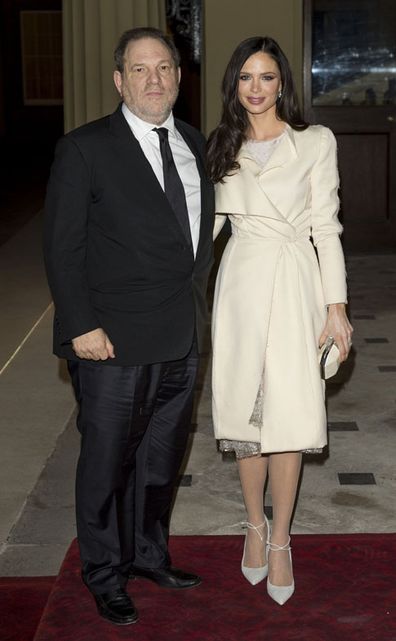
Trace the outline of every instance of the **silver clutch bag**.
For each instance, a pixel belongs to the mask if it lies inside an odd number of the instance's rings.
[[[319,361],[321,377],[325,380],[333,376],[337,373],[340,364],[339,359],[340,354],[337,346],[334,341],[334,337],[328,337],[326,341],[319,350]]]

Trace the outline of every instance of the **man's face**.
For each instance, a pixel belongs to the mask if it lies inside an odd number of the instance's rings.
[[[159,40],[151,38],[143,38],[139,40],[130,42],[125,53],[123,74],[116,70],[114,74],[114,81],[117,89],[130,111],[143,120],[156,125],[162,124],[170,113],[177,98],[180,79],[180,69],[175,66],[171,53],[165,45]]]

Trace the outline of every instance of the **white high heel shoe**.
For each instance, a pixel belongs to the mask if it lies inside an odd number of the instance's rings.
[[[270,597],[276,602],[280,605],[282,605],[291,597],[294,592],[295,588],[294,577],[291,584],[286,586],[278,586],[271,584],[268,578],[267,583],[267,591]],[[293,571],[292,562],[290,540],[290,535],[286,544],[282,546],[276,544],[268,541],[267,552],[268,555],[269,551],[274,552],[285,550],[289,552],[289,558],[292,572]]]
[[[253,585],[255,585],[262,581],[268,574],[268,561],[264,566],[258,567],[248,567],[244,565],[245,554],[247,538],[247,534],[246,532],[244,546],[243,555],[241,563],[241,569],[242,573],[247,580]],[[249,529],[254,529],[262,542],[264,541],[264,536],[260,533],[259,528],[265,525],[267,530],[267,541],[270,535],[270,530],[268,520],[264,514],[264,522],[257,526],[255,526],[249,522],[243,522],[241,525]]]

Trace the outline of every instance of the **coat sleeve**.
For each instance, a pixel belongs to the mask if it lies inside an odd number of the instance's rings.
[[[339,202],[338,194],[339,182],[336,141],[332,132],[327,127],[321,127],[319,151],[318,157],[313,167],[311,175],[312,210],[312,237],[318,253],[324,296],[326,305],[336,303],[347,302],[347,293],[345,263],[340,237],[342,226],[338,220]]]
[[[66,135],[58,142],[47,190],[45,206],[44,231],[44,257],[48,280],[55,305],[57,325],[62,343],[68,343],[73,338],[79,336],[100,326],[90,300],[86,268],[86,260],[88,236],[88,221],[90,197],[90,173],[86,162],[75,141]]]

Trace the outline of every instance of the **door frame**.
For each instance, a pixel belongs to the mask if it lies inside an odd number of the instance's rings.
[[[392,235],[396,236],[396,179],[392,179],[392,175],[396,176],[396,105],[377,105],[373,107],[357,106],[312,106],[312,83],[311,79],[312,57],[312,28],[313,0],[303,0],[303,95],[304,117],[311,124],[319,123],[330,127],[335,134],[379,134],[383,133],[389,136],[388,150],[387,201],[387,210],[386,219],[392,230]],[[376,117],[373,119],[373,109]]]

